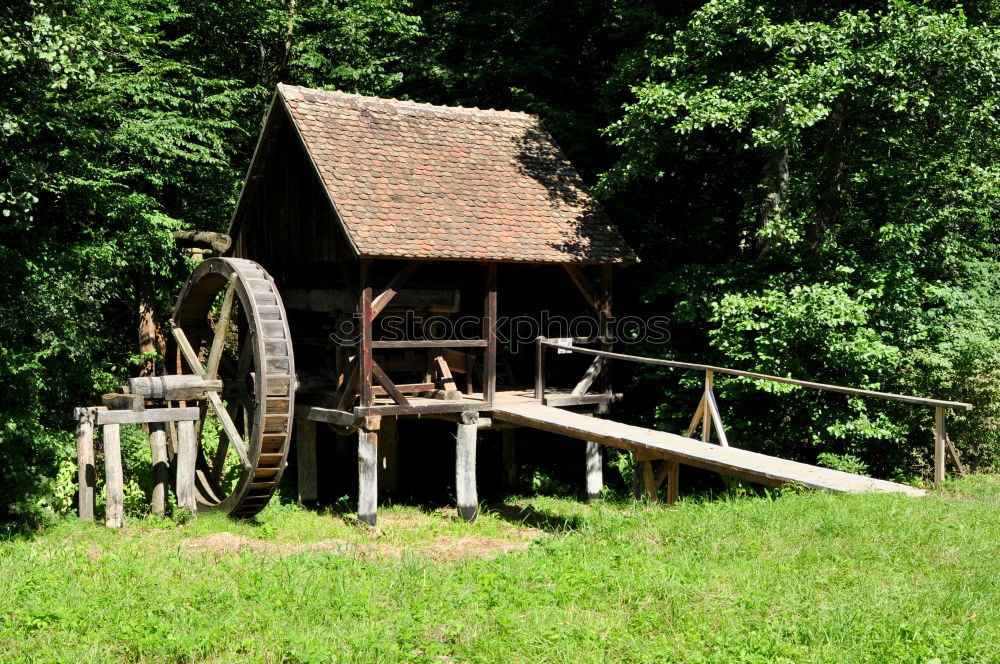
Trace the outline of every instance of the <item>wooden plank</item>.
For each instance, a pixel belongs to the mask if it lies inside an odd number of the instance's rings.
[[[723,447],[662,431],[658,431],[584,415],[533,403],[510,403],[493,407],[493,418],[583,440],[588,440],[630,451],[657,455],[662,458],[771,486],[794,482],[808,488],[847,492],[898,492],[915,496],[926,495],[923,490],[908,486],[777,458],[732,447]]]
[[[351,412],[338,409],[306,405],[296,406],[295,413],[296,417],[301,419],[322,422],[343,427],[352,427],[359,426],[362,422],[363,418]]]
[[[295,419],[298,487],[298,502],[301,504],[315,502],[318,496],[318,480],[316,450],[316,426],[314,420],[302,418]]]
[[[123,484],[123,474],[120,441],[120,424],[108,424],[103,426],[103,445],[105,473],[106,527],[121,528],[124,524],[124,514],[123,501],[124,497]]]
[[[485,348],[489,345],[487,340],[478,339],[472,340],[451,339],[447,340],[416,340],[394,341],[376,341],[372,342],[372,348],[377,349],[427,349],[450,348]]]
[[[481,401],[456,401],[454,402],[444,402],[432,404],[416,404],[408,406],[390,405],[363,407],[354,408],[354,414],[364,417],[373,416],[388,416],[393,415],[397,416],[422,415],[449,413],[459,413],[469,411],[478,411],[485,408]]]
[[[603,459],[602,448],[600,444],[594,441],[585,441],[585,474],[586,494],[588,500],[595,500],[601,497],[603,489]]]
[[[497,337],[497,264],[492,262],[487,265],[486,292],[484,307],[484,336],[487,342],[483,366],[483,398],[485,402],[492,403],[495,397],[496,385]],[[468,376],[470,386],[472,381],[471,370]]]
[[[127,410],[140,411],[145,409],[145,404],[144,399],[141,395],[124,393],[110,393],[102,395],[102,405],[111,410]]]
[[[149,427],[150,431],[149,440],[151,455],[153,486],[151,500],[151,512],[155,515],[163,515],[165,511],[167,486],[169,479],[169,472],[166,445],[165,423],[152,423]]]
[[[378,457],[378,435],[377,431],[360,428],[358,432],[358,463],[359,483],[358,520],[371,526],[375,526],[377,521]]]
[[[973,409],[973,404],[902,395],[820,383],[702,364],[689,363],[630,355],[576,346],[568,346],[543,338],[540,343],[549,348],[563,348],[572,352],[595,356],[603,356],[608,358],[697,371],[712,371],[716,373],[781,383],[825,391],[877,398],[933,407],[940,406],[956,409]]]
[[[418,261],[411,261],[394,277],[386,287],[372,302],[372,314],[373,318],[379,316],[383,310],[392,300],[397,295],[403,284],[405,284],[416,270],[422,263]]]
[[[376,362],[372,362],[372,374],[375,379],[397,404],[403,406],[409,406],[410,402],[395,385]]]
[[[180,509],[187,510],[193,514],[197,512],[197,506],[195,490],[195,480],[197,449],[197,443],[194,432],[194,424],[192,420],[179,421],[177,425],[178,437],[178,448],[175,485],[177,504]]]
[[[945,416],[944,407],[940,406],[935,406],[935,436],[934,459],[934,487],[938,488],[942,485],[945,475]]]
[[[456,444],[456,481],[457,507],[459,514],[465,521],[472,522],[476,520],[478,511],[478,498],[476,480],[476,453],[478,425],[473,421],[468,423],[464,422],[457,423]]]
[[[704,413],[704,409],[706,406],[706,402],[703,394],[696,409],[695,413],[686,432],[685,437],[690,438],[697,428],[700,421],[702,421]]]
[[[97,412],[97,425],[102,426],[112,424],[122,424],[166,422],[173,422],[187,420],[199,420],[199,409],[195,407],[185,407],[183,408],[158,408],[141,411],[125,411],[105,410]]]
[[[78,472],[78,513],[81,521],[94,521],[96,474],[94,450],[94,428],[96,421],[96,408],[78,408],[73,411],[76,421],[76,441]]]

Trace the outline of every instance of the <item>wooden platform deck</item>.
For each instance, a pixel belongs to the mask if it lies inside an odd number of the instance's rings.
[[[598,418],[540,404],[527,394],[498,393],[492,411],[493,418],[525,426],[639,453],[649,458],[657,457],[770,486],[795,483],[809,488],[851,493],[874,492],[893,492],[916,496],[926,495],[924,490],[883,480],[879,480],[774,457],[732,447],[725,447],[668,433]]]

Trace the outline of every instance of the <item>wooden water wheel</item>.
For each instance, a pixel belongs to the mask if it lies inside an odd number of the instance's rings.
[[[286,465],[294,406],[294,359],[285,311],[274,281],[262,267],[253,261],[233,258],[211,258],[200,263],[181,290],[173,314],[171,329],[176,346],[176,373],[202,377],[207,385],[221,380],[221,389],[207,389],[200,403],[203,416],[197,429],[196,491],[200,509],[214,509],[245,519],[258,513],[271,498]]]

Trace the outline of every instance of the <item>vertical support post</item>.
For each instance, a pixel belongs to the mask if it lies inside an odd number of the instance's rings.
[[[178,439],[178,448],[176,468],[175,488],[178,507],[194,514],[198,510],[195,495],[195,472],[197,452],[193,420],[179,421],[177,425]]]
[[[535,343],[536,357],[535,388],[534,393],[535,399],[542,401],[544,404],[545,380],[545,352],[546,348],[544,345],[545,337],[538,336]]]
[[[78,513],[81,521],[94,521],[96,475],[94,453],[94,426],[97,412],[91,408],[76,408],[73,413],[77,421],[76,432],[76,441],[78,468]]]
[[[517,482],[518,470],[516,455],[516,446],[515,429],[511,428],[501,429],[502,443],[502,464],[503,468],[502,481],[502,486],[509,489],[515,487]]]
[[[601,339],[601,350],[611,352],[614,346],[614,334],[612,316],[612,297],[613,267],[609,264],[601,265],[601,291],[598,314]],[[600,379],[600,386],[601,392],[609,396],[612,394],[611,374],[611,358],[604,358]]]
[[[714,376],[714,372],[709,370],[705,375],[704,395],[703,396],[704,402],[701,438],[703,442],[710,442],[712,419],[710,408],[711,398],[713,388]]]
[[[588,500],[594,500],[600,498],[603,488],[603,458],[602,447],[599,443],[592,441],[585,441],[585,448],[586,480],[586,492]]]
[[[680,463],[670,460],[664,461],[667,465],[667,504],[672,505],[676,501],[678,494],[679,470]]]
[[[316,445],[316,422],[305,418],[295,419],[298,492],[298,503],[303,504],[315,502],[318,497],[318,487]]]
[[[942,484],[944,480],[945,462],[945,410],[943,406],[935,406],[935,437],[934,460],[934,484],[935,488],[939,488]]]
[[[359,307],[362,321],[362,336],[359,363],[359,373],[361,405],[367,407],[371,406],[374,400],[372,384],[372,372],[373,366],[372,343],[373,318],[372,303],[372,261],[368,259],[361,259],[360,282],[361,294]]]
[[[483,371],[483,399],[486,404],[492,404],[495,395],[496,381],[497,335],[496,327],[497,315],[497,263],[491,262],[487,264],[486,293],[484,305],[484,333],[487,343]],[[471,371],[467,378],[471,383]]]
[[[121,528],[123,524],[123,475],[120,444],[120,424],[104,424],[103,429],[103,435],[105,470],[106,516],[106,527]]]
[[[165,511],[167,485],[169,480],[166,443],[166,426],[162,423],[153,423],[149,425],[150,431],[149,439],[151,454],[153,487],[151,501],[151,512],[155,515],[163,515]]]
[[[654,503],[659,501],[658,490],[654,475],[651,461],[647,459],[641,463],[642,479],[642,483],[648,498],[650,502]]]
[[[398,481],[398,421],[396,417],[389,416],[382,419],[379,434],[378,455],[379,459],[378,468],[378,486],[383,495],[396,489]]]
[[[461,416],[457,429],[456,440],[456,487],[458,512],[464,520],[471,522],[476,520],[478,509],[478,498],[476,480],[476,455],[478,424],[478,412],[464,412]]]
[[[358,429],[358,461],[359,483],[358,506],[358,519],[362,522],[375,527],[377,518],[378,464],[378,426],[381,422],[368,422],[376,425],[372,427],[366,426]]]

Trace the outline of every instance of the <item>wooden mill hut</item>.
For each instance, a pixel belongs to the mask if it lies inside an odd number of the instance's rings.
[[[286,307],[298,378],[298,422],[320,421],[360,432],[361,518],[374,521],[374,481],[377,432],[388,418],[445,417],[467,427],[488,416],[496,399],[524,397],[533,379],[535,358],[523,335],[534,320],[584,313],[596,320],[591,336],[608,349],[612,341],[611,296],[612,266],[633,263],[637,259],[537,116],[516,112],[441,106],[279,85],[265,122],[229,231],[233,241],[228,256],[259,262],[273,278]],[[550,404],[595,408],[611,400],[610,384],[598,361],[574,388],[548,399]],[[504,322],[514,321],[519,330],[504,330]]]

